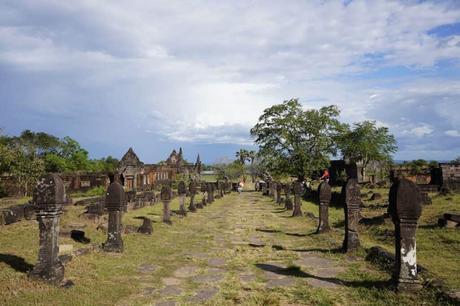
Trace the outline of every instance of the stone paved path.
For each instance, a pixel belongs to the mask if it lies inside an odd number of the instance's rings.
[[[171,261],[177,260],[178,264],[165,273],[157,264],[146,263],[139,266],[139,275],[137,279],[141,284],[142,291],[119,303],[119,305],[198,305],[202,304],[217,305],[224,299],[228,305],[244,303],[242,300],[256,293],[266,295],[271,291],[304,286],[326,290],[334,290],[343,285],[339,276],[347,270],[346,264],[330,255],[308,250],[310,246],[305,243],[308,232],[298,226],[304,222],[315,222],[306,218],[293,222],[268,198],[254,192],[246,192],[240,195],[233,194],[219,200],[195,214],[190,213],[186,218],[196,218],[199,224],[195,225],[199,230],[174,225],[170,228],[174,235],[180,235],[185,232],[196,231],[196,235],[201,235],[204,244],[190,246],[182,248],[179,246]],[[281,301],[278,303],[287,305],[291,303]],[[153,281],[158,277],[159,283]]]

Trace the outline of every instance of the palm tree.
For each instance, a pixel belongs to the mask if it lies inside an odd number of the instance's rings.
[[[239,149],[241,150],[237,151],[235,155],[237,159],[239,159],[240,162],[242,166],[243,179],[244,183],[246,181],[245,174],[245,162],[250,159],[249,158],[248,156],[249,152],[248,151],[244,149]]]

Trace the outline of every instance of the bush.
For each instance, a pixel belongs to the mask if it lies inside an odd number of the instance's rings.
[[[105,194],[106,190],[104,186],[98,186],[100,187],[95,187],[86,191],[87,192],[77,192],[72,194],[73,197],[86,197],[97,196],[101,196]]]

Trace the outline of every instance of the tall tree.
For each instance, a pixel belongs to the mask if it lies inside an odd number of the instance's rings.
[[[346,127],[337,120],[340,112],[336,106],[329,106],[318,109],[312,109],[304,110],[302,106],[297,99],[292,99],[266,109],[260,117],[257,124],[251,129],[251,133],[259,147],[259,153],[267,170],[276,175],[295,175],[301,180],[316,171],[329,165],[329,157],[337,153],[336,140]]]
[[[245,176],[245,170],[244,172],[245,167],[245,163],[248,159],[249,157],[249,153],[248,151],[244,149],[241,149],[235,153],[236,158],[238,159],[241,165],[243,170],[242,174],[244,183],[246,179]]]
[[[356,163],[361,162],[365,172],[366,167],[370,161],[377,161],[390,162],[392,153],[396,152],[397,149],[395,137],[389,133],[388,127],[377,127],[376,122],[374,121],[362,121],[364,122],[355,123],[352,129],[348,127],[339,140],[339,146],[344,158]]]

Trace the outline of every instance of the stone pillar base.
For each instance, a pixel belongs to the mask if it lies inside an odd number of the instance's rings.
[[[396,291],[399,293],[415,293],[422,289],[423,287],[419,280],[412,280],[398,279],[396,285]]]
[[[64,267],[60,261],[51,266],[36,265],[32,271],[28,275],[30,279],[36,280],[43,281],[50,284],[58,286],[63,284],[64,278]]]

